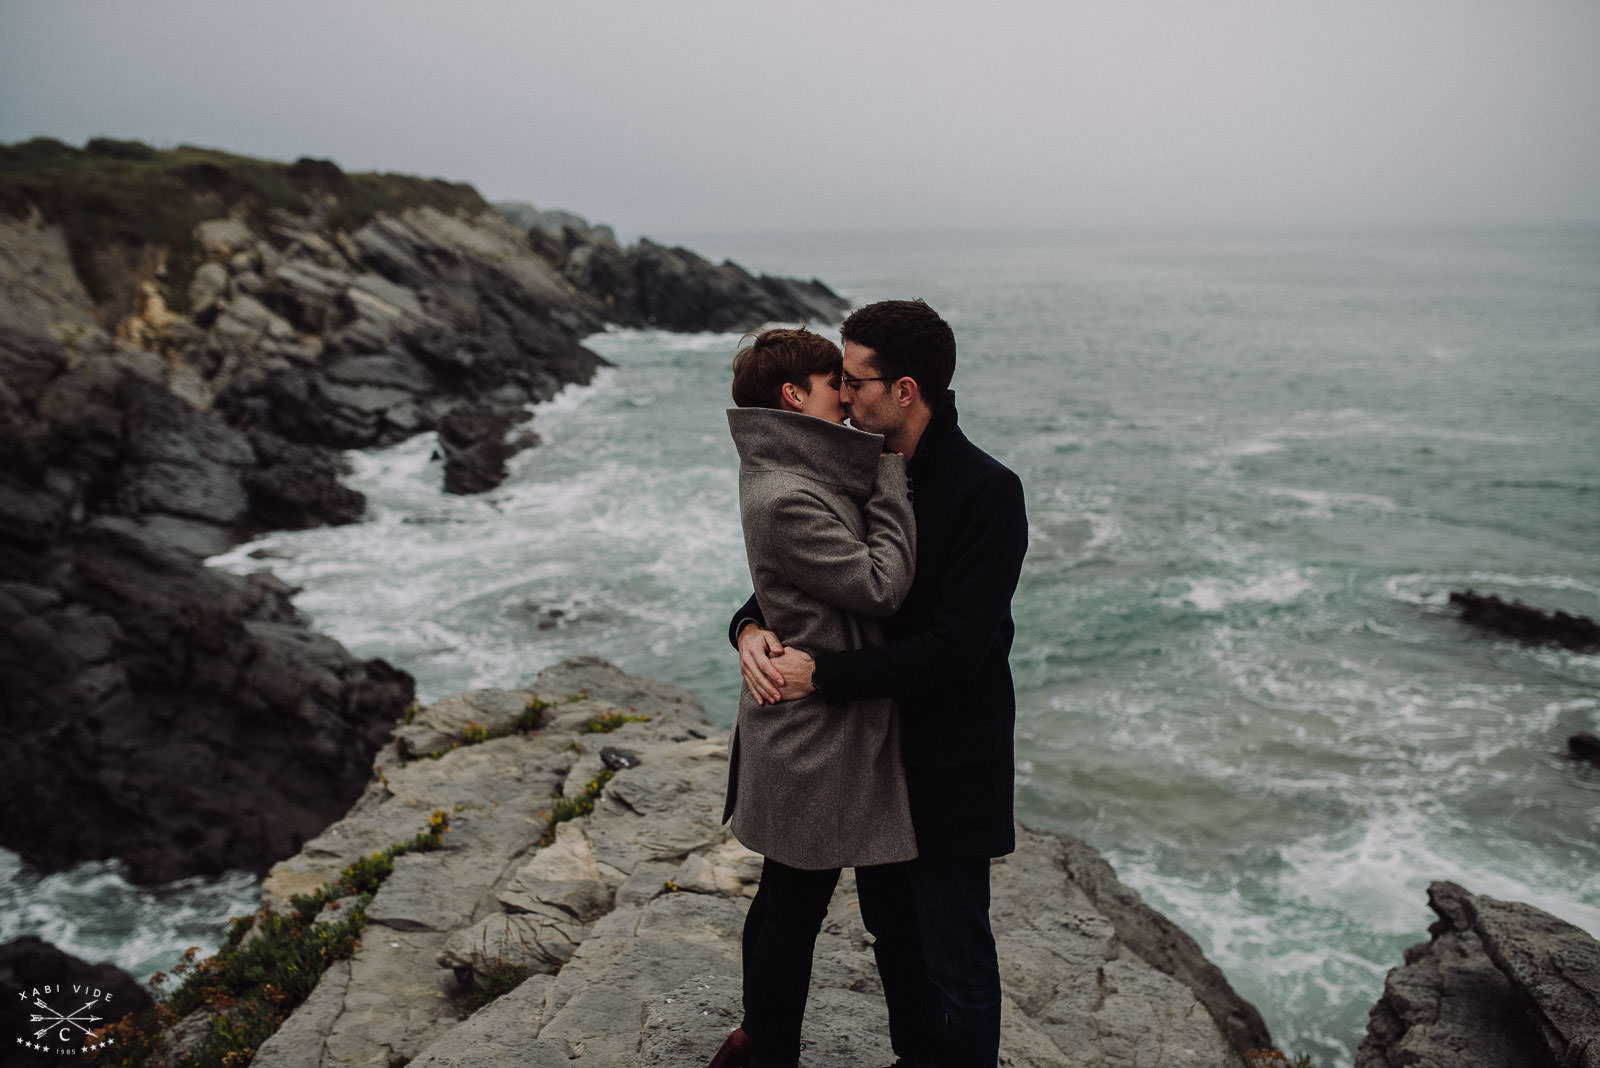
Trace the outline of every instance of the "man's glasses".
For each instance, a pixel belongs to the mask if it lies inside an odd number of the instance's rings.
[[[868,377],[856,378],[841,374],[838,387],[841,393],[848,391],[855,391],[864,383],[873,381],[888,382],[896,380],[890,377]]]

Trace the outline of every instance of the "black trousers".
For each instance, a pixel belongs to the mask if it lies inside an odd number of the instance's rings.
[[[919,858],[910,862],[856,870],[863,923],[874,938],[874,952],[887,1002],[892,1046],[897,1057],[909,1066],[939,1066],[943,1068],[994,1068],[998,1061],[1001,1009],[1001,990],[996,949],[989,918],[989,858]]]
[[[766,857],[758,890],[748,910],[742,936],[744,1019],[742,1026],[751,1039],[754,1066],[796,1066],[799,1057],[801,1028],[810,982],[815,942],[840,875],[840,869],[798,870]]]
[[[874,952],[888,1007],[891,1043],[897,1057],[910,1066],[946,1066],[950,1068],[992,1068],[998,1061],[1001,997],[996,949],[989,923],[989,859],[918,859],[911,862],[855,869],[863,922],[874,938]],[[838,869],[811,871],[791,868],[768,858],[743,931],[744,1030],[750,1035],[756,1066],[796,1065],[816,939],[840,874]]]

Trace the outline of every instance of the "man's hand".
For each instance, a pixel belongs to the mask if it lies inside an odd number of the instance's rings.
[[[790,648],[768,659],[768,664],[781,672],[783,680],[779,693],[781,700],[794,700],[815,692],[812,682],[814,667],[814,659],[802,650]]]
[[[780,688],[785,681],[783,674],[774,664],[773,658],[785,653],[785,649],[775,633],[750,623],[741,630],[738,639],[741,673],[746,685],[759,704],[773,704],[781,699]]]

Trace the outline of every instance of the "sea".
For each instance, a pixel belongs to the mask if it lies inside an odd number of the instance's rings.
[[[1475,893],[1534,904],[1600,937],[1600,771],[1563,758],[1568,736],[1600,730],[1600,656],[1520,644],[1464,626],[1447,599],[1464,589],[1600,619],[1600,227],[1352,230],[1079,230],[669,234],[663,239],[762,273],[822,279],[852,304],[920,296],[949,320],[958,339],[957,400],[966,433],[1023,478],[1031,543],[1014,605],[1019,819],[1086,839],[1142,897],[1182,926],[1264,1017],[1278,1046],[1323,1068],[1349,1068],[1386,975],[1427,932],[1429,882],[1451,879]],[[591,653],[695,691],[716,723],[732,723],[739,677],[725,626],[750,589],[737,516],[736,459],[724,418],[737,335],[614,330],[587,341],[613,365],[534,411],[541,445],[517,456],[502,487],[475,497],[446,496],[431,436],[349,458],[370,513],[360,525],[266,536],[213,561],[235,571],[269,568],[298,588],[299,609],[360,656],[381,656],[413,673],[424,702],[476,687],[518,687],[563,657]],[[185,945],[215,946],[225,916],[250,910],[256,886],[246,874],[150,890],[128,887],[114,863],[43,876],[0,854],[0,940],[31,932],[142,975],[169,966]]]

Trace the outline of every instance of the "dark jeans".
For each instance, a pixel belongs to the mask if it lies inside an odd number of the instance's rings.
[[[874,952],[885,993],[893,1051],[906,1065],[948,1068],[993,1068],[998,1059],[1001,1001],[997,956],[989,921],[989,859],[920,860],[860,869],[855,871],[864,925],[874,938]],[[755,1066],[796,1065],[816,939],[840,874],[838,869],[810,871],[791,868],[768,858],[743,930],[744,1029],[751,1038]]]
[[[874,951],[889,1010],[891,1041],[896,1056],[909,1065],[951,1068],[994,1068],[998,1060],[1001,1008],[1001,991],[996,950],[989,922],[989,859],[919,858],[910,862],[856,870],[863,922],[875,940]]]
[[[796,1065],[799,1057],[801,1028],[810,982],[815,942],[840,874],[839,868],[814,871],[792,868],[768,858],[764,862],[760,885],[749,909],[742,935],[744,1018],[742,1026],[750,1038],[755,1066]]]

